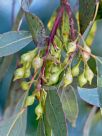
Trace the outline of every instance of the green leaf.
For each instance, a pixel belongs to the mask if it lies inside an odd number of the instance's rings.
[[[40,119],[38,125],[37,132],[37,136],[45,136],[44,129],[44,124],[43,119]]]
[[[78,116],[79,109],[78,108],[78,103],[76,95],[73,87],[71,86],[67,87],[66,88],[62,90],[60,98],[61,100],[63,109],[67,119],[72,123],[72,126],[75,126],[76,124],[76,120]]]
[[[92,105],[94,105],[98,107],[100,106],[99,97],[97,88],[87,89],[89,88],[82,88],[78,87],[78,92],[81,98],[82,99],[86,102]]]
[[[52,136],[52,131],[50,126],[48,122],[46,114],[44,114],[44,120],[45,132],[46,136]]]
[[[6,120],[3,120],[0,125],[0,135],[3,136],[25,136],[26,129],[27,115],[27,110],[25,109],[23,109],[23,105],[25,98],[27,95],[27,93],[25,93],[22,97],[17,105],[16,109],[15,110],[16,115],[15,113],[13,116]],[[19,113],[18,111],[19,109]]]
[[[13,54],[17,52],[26,46],[32,41],[32,37],[30,33],[26,31],[22,31],[16,32],[17,31],[13,31],[5,33],[0,36],[0,57],[7,56],[11,54]]]
[[[36,16],[31,13],[25,12],[25,15],[30,29],[32,36],[32,37],[34,41],[37,45],[39,47],[43,47],[45,44],[45,34],[46,36],[45,32],[46,34],[44,26],[41,20]]]
[[[99,103],[99,104],[102,109],[102,57],[97,57],[96,61],[97,67],[97,90],[98,88],[97,92],[98,90]]]
[[[92,21],[94,16],[95,10],[96,0],[79,0],[79,15],[80,29],[81,33],[83,34],[90,22],[91,21]]]
[[[53,132],[55,136],[67,136],[67,130],[65,118],[64,113],[62,107],[62,103],[61,105],[60,99],[56,90],[51,90],[47,92],[46,107],[46,115],[48,122],[52,129],[52,133]]]

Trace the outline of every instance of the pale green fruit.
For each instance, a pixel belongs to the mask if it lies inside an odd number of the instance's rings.
[[[35,98],[35,97],[31,95],[30,97],[29,95],[26,99],[25,104],[26,107],[29,106],[33,105]]]
[[[85,77],[84,71],[78,78],[79,83],[80,87],[82,87],[87,83],[87,79]]]
[[[37,56],[33,59],[32,64],[33,68],[36,70],[42,67],[43,63],[43,59],[38,56]]]
[[[86,45],[84,45],[84,49],[85,51],[83,51],[83,55],[82,55],[85,60],[88,61],[90,59],[90,55],[91,51],[90,47],[89,47]],[[86,50],[88,52],[85,52]]]
[[[21,83],[21,88],[25,91],[29,90],[29,86],[28,82],[24,81]]]
[[[70,42],[68,45],[67,53],[70,53],[75,51],[76,49],[76,43],[74,42]]]
[[[31,62],[32,60],[36,55],[37,54],[38,48],[33,49],[35,50],[29,51],[29,52],[22,55],[21,58],[21,63]]]
[[[35,109],[35,113],[37,116],[37,120],[41,118],[43,113],[43,108],[40,102],[39,104]]]
[[[31,74],[31,73],[30,69],[26,69],[24,74],[24,78],[29,78]]]
[[[87,64],[85,67],[85,76],[89,83],[91,85],[93,77],[94,77],[94,73],[92,71]]]
[[[18,79],[19,79],[23,78],[24,74],[24,68],[23,67],[21,68],[16,69],[16,70],[14,74],[15,76],[14,77],[14,81]]]
[[[69,85],[73,82],[73,75],[72,77],[71,69],[69,68],[64,76],[63,83],[64,83],[64,87],[68,86]]]
[[[74,77],[78,76],[80,71],[79,66],[79,64],[75,65],[72,69],[72,76]]]

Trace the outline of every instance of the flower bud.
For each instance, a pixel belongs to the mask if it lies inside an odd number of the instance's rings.
[[[85,77],[84,72],[78,77],[79,84],[82,88],[87,82],[87,79]]]
[[[86,45],[85,44],[84,48],[85,51],[84,50],[83,53],[83,57],[87,62],[90,58],[91,49]],[[88,52],[84,52],[86,51]]]
[[[24,74],[24,68],[23,67],[21,68],[16,69],[14,76],[15,74],[14,78],[14,81],[18,79],[19,79],[23,78]]]
[[[76,43],[74,42],[70,42],[68,46],[67,53],[70,53],[75,51],[76,49]]]
[[[39,69],[39,67],[40,69],[43,64],[43,59],[38,56],[34,58],[32,62],[32,65],[35,70]]]
[[[79,70],[80,72],[79,68],[79,64],[81,63],[79,63],[73,67],[72,70],[72,76],[75,77],[79,75]]]
[[[85,76],[89,83],[91,85],[93,77],[94,77],[94,74],[91,69],[90,69],[88,65],[86,65],[85,70]]]
[[[26,99],[25,105],[26,107],[29,106],[33,105],[35,98],[35,97],[31,95],[30,97],[29,95]]]
[[[72,76],[71,69],[69,68],[64,76],[63,83],[64,83],[64,87],[68,86],[69,85],[73,82],[73,77]]]
[[[43,108],[40,102],[39,104],[35,109],[35,113],[37,116],[37,120],[42,117],[43,112]]]
[[[24,81],[21,83],[21,88],[25,91],[29,90],[29,86],[28,82]]]

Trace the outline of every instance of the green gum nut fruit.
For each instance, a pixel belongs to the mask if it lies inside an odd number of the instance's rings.
[[[73,82],[73,75],[72,77],[71,69],[69,68],[64,76],[63,83],[64,83],[64,87],[68,86],[69,85]]]
[[[21,58],[21,63],[31,62],[34,56],[35,57],[36,56],[38,49],[36,47],[33,51],[29,51],[29,52],[22,55]]]
[[[24,78],[29,78],[31,74],[31,73],[30,69],[26,69],[24,74]]]
[[[74,42],[70,42],[68,45],[67,53],[69,54],[70,53],[74,52],[76,49],[76,43]]]
[[[25,81],[24,80],[21,84],[21,88],[25,91],[29,90],[29,83]]]
[[[23,67],[21,68],[16,69],[16,70],[14,74],[15,76],[14,77],[14,81],[18,79],[19,79],[23,78],[24,74],[24,68]]]
[[[78,78],[78,80],[80,87],[82,87],[87,83],[87,79],[85,77],[84,71]]]
[[[59,79],[59,77],[62,71],[61,70],[56,73],[52,73],[49,78],[49,82],[48,80],[47,85],[53,85],[57,83]]]
[[[90,85],[91,85],[93,77],[94,77],[94,73],[92,71],[87,64],[85,67],[85,76]]]
[[[74,77],[78,76],[80,71],[79,66],[80,63],[79,63],[73,67],[72,70],[72,76]]]
[[[29,95],[26,99],[25,104],[26,107],[29,106],[33,105],[35,98],[35,97],[31,95],[30,97]]]
[[[32,64],[33,68],[36,70],[42,67],[43,63],[43,59],[38,56],[37,56],[33,59]]]
[[[43,108],[40,102],[39,104],[35,109],[35,113],[37,116],[36,120],[37,118],[37,120],[41,118],[43,113]]]
[[[87,61],[90,59],[90,53],[91,53],[91,49],[87,45],[84,45],[84,49],[85,51],[83,51],[83,55],[82,56],[83,56],[83,58]],[[85,52],[86,51],[86,52]]]

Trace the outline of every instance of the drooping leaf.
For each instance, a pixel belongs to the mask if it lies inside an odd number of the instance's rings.
[[[45,131],[45,135],[48,136],[52,136],[52,131],[47,119],[46,114],[44,116],[44,121]]]
[[[26,129],[27,115],[27,110],[25,109],[23,109],[24,101],[27,94],[26,92],[22,97],[17,105],[17,106],[15,110],[15,114],[11,117],[8,119],[2,121],[0,125],[0,135],[5,136],[25,136]],[[19,113],[18,111],[19,109]]]
[[[0,36],[0,57],[7,56],[11,54],[13,54],[17,52],[26,46],[32,41],[32,37],[30,33],[26,31],[22,31],[16,32],[17,31],[13,31],[5,33]]]
[[[55,136],[65,136],[69,135],[67,133],[67,129],[65,120],[64,113],[62,107],[62,103],[61,105],[60,99],[57,92],[55,90],[51,90],[47,92],[46,107],[46,115],[48,122],[52,129],[52,133],[53,132]]]
[[[37,132],[37,136],[45,136],[44,129],[44,124],[43,119],[40,119],[38,125]]]
[[[99,104],[102,109],[102,57],[97,57],[96,61],[97,67],[97,88],[99,100]],[[99,60],[100,60],[100,61],[99,62]]]
[[[78,92],[81,98],[82,99],[88,103],[92,105],[94,105],[98,107],[100,106],[99,97],[97,88],[90,89],[86,88],[82,88],[78,87]]]
[[[79,112],[77,99],[74,88],[71,86],[67,87],[66,88],[62,90],[60,97],[62,104],[63,109],[67,119],[72,123],[72,126],[75,126],[77,117],[78,117],[78,112]]]
[[[38,47],[44,47],[45,43],[46,34],[44,26],[42,22],[37,16],[32,14],[32,13],[25,12],[25,14],[27,21],[29,25],[30,30],[32,35],[32,37],[34,41]]]
[[[90,22],[91,21],[92,21],[94,16],[95,10],[96,0],[79,0],[79,15],[80,29],[81,33],[83,34]]]

